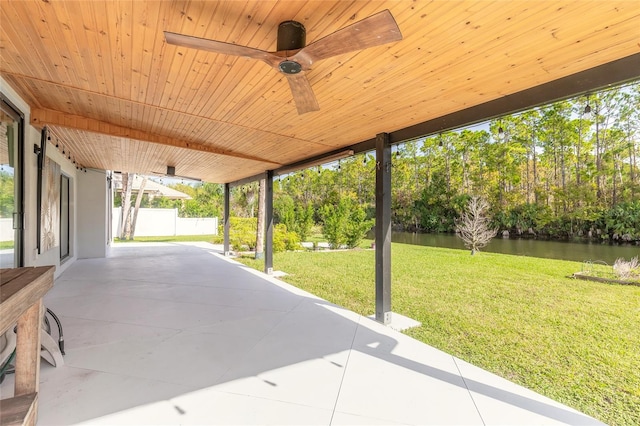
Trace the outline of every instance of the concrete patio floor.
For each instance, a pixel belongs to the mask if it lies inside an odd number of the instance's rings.
[[[469,425],[518,424],[600,424],[596,420],[384,326],[261,273],[249,269],[221,255],[221,247],[203,243],[149,244],[115,244],[110,258],[78,260],[59,277],[44,302],[62,319],[66,348],[65,365],[56,369],[43,362],[41,374],[39,425],[85,423],[96,424],[317,424],[330,425],[461,424]],[[0,387],[4,398],[12,393],[12,375]]]

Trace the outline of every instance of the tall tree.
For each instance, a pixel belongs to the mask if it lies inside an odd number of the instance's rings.
[[[130,225],[131,196],[133,182],[135,175],[128,173],[122,173],[122,204],[120,225],[119,234],[119,239],[126,239]]]
[[[549,235],[573,235],[578,228],[584,233],[604,230],[603,213],[617,204],[636,201],[640,186],[637,158],[640,147],[640,83],[541,107],[508,117],[501,117],[474,130],[448,131],[399,146],[393,158],[392,218],[394,227],[449,233],[454,228],[453,221],[470,193],[485,197],[492,207],[494,221],[509,229],[543,229]],[[318,213],[332,190],[344,195],[351,193],[370,219],[373,215],[375,155],[367,154],[343,160],[339,164],[294,173],[280,183],[274,202],[289,211],[278,215],[279,219],[299,222],[298,208],[313,209],[315,222],[322,224],[323,218]],[[277,198],[285,195],[290,198],[278,204]],[[587,105],[592,109],[590,115],[584,112]]]
[[[147,176],[143,176],[140,185],[140,187],[136,196],[135,205],[130,230],[128,237],[129,240],[133,240],[134,238],[136,227],[138,214],[143,196],[145,187],[148,180]]]

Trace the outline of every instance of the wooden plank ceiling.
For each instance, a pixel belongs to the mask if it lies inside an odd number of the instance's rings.
[[[82,166],[142,173],[165,171],[167,165],[176,166],[176,173],[214,182],[229,182],[310,157],[482,103],[640,52],[640,9],[638,1],[424,1],[406,0],[372,1],[86,1],[25,0],[0,2],[0,75],[32,106],[31,124],[50,127],[56,140]],[[298,116],[286,78],[263,62],[169,45],[165,42],[163,30],[272,51],[276,50],[277,24],[290,19],[305,24],[308,44],[386,8],[393,13],[404,40],[315,62],[307,75],[321,109]]]

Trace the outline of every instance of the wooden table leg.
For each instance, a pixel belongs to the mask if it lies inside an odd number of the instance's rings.
[[[42,297],[53,285],[53,278],[54,266],[46,266],[31,268],[10,268],[0,269],[0,333],[12,328],[17,320],[14,398],[4,398],[0,403],[0,426],[17,424],[28,425],[35,425],[37,418],[41,343],[41,324],[44,311]]]
[[[38,392],[39,388],[40,356],[40,349],[41,345],[40,336],[41,321],[43,312],[43,304],[41,298],[29,308],[18,320],[18,326],[16,340],[15,383],[15,396],[18,396]]]

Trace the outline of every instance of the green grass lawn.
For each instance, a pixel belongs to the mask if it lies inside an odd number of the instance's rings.
[[[577,409],[602,421],[614,425],[638,424],[640,411],[640,287],[604,284],[566,278],[581,268],[581,263],[487,253],[472,256],[466,251],[399,244],[392,244],[392,311],[420,320],[423,326],[406,332],[415,338]],[[274,269],[290,273],[283,280],[363,315],[373,314],[375,305],[374,280],[374,253],[371,249],[334,252],[297,252],[275,253]],[[243,257],[241,262],[262,270],[263,262]]]
[[[15,248],[14,247],[14,241],[12,240],[8,241],[0,241],[0,250],[11,249]]]

